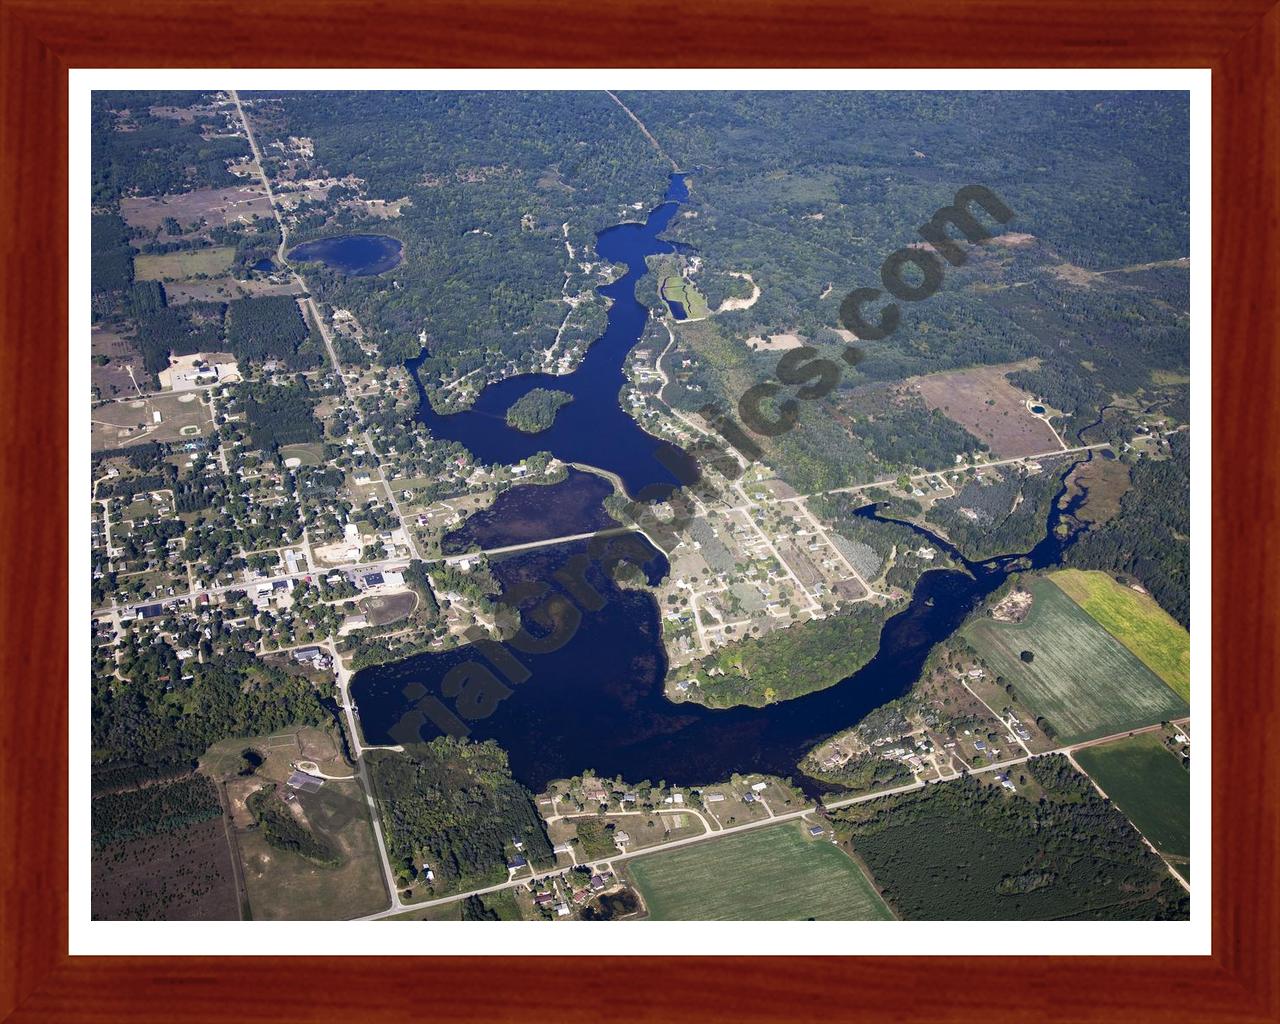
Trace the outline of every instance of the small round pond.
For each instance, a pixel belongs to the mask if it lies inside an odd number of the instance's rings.
[[[389,236],[365,234],[353,234],[318,239],[296,246],[288,252],[288,260],[295,262],[321,262],[334,271],[349,276],[370,276],[385,273],[402,263],[403,247],[399,240]]]

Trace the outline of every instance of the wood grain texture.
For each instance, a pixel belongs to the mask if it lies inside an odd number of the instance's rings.
[[[582,0],[461,5],[278,0],[268,4],[0,0],[0,51],[5,75],[0,170],[4,273],[0,283],[0,404],[6,447],[0,462],[0,796],[0,1020],[49,1021],[353,1020],[634,1021],[792,1019],[830,1005],[841,1018],[871,1020],[1272,1021],[1280,1018],[1277,777],[1264,758],[1265,744],[1277,734],[1277,430],[1280,161],[1276,132],[1280,103],[1280,13],[1267,2],[1045,0],[735,3],[730,10],[663,0],[597,6]],[[66,565],[66,71],[76,66],[554,66],[648,66],[1129,66],[1214,68],[1214,259],[1214,955],[1196,959],[1090,958],[791,959],[769,963],[691,957],[656,964],[617,960],[327,958],[323,960],[70,958],[66,954],[66,595],[60,584]],[[669,999],[636,980],[657,968]],[[70,341],[77,359],[87,357],[87,339],[80,330]],[[654,43],[661,23],[681,26]]]

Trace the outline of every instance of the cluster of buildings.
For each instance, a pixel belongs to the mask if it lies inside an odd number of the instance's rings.
[[[327,651],[317,646],[309,646],[292,650],[291,655],[292,659],[301,665],[308,666],[319,671],[326,671],[330,669],[333,663],[332,658]]]

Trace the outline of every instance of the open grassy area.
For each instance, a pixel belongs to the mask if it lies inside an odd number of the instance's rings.
[[[1121,500],[1130,488],[1131,478],[1129,466],[1119,460],[1102,458],[1096,456],[1078,465],[1067,477],[1068,488],[1065,496],[1068,501],[1083,493],[1084,499],[1075,510],[1074,517],[1090,525],[1109,521],[1119,513]]]
[[[634,859],[625,869],[642,895],[652,920],[888,920],[892,914],[853,859],[825,839],[812,840],[804,833],[799,823],[791,822]]]
[[[209,409],[194,391],[177,393],[150,394],[146,397],[99,404],[91,410],[92,443],[94,451],[122,448],[132,444],[153,441],[174,442],[201,435],[211,429]],[[158,412],[161,416],[158,423],[155,418]]]
[[[329,849],[335,851],[342,862],[334,867],[318,864],[297,853],[269,846],[259,829],[238,834],[245,883],[254,920],[345,920],[382,910],[388,904],[364,796],[358,782],[329,782],[315,793],[296,792],[296,800],[312,834]]]
[[[283,459],[298,458],[301,466],[321,466],[324,462],[324,444],[314,442],[312,443],[305,443],[282,445],[280,449],[280,454]]]
[[[389,595],[370,596],[358,602],[359,609],[367,616],[370,623],[375,626],[387,625],[405,618],[413,612],[418,600],[416,593],[409,592]]]
[[[419,908],[382,919],[390,921],[461,921],[462,900],[452,902],[436,906]]]
[[[917,392],[931,410],[936,410],[988,444],[996,455],[1006,458],[1054,450],[1059,445],[1051,428],[1028,410],[1026,402],[1031,396],[1013,385],[1007,374],[1036,367],[1035,361],[973,367],[911,378],[906,385]]]
[[[1049,578],[1111,634],[1185,700],[1190,700],[1190,634],[1148,595],[1139,593],[1118,583],[1105,572],[1069,569],[1053,573]]]
[[[1050,580],[1042,577],[1029,582],[1034,603],[1026,620],[1016,624],[979,617],[964,628],[965,635],[992,671],[1014,686],[1017,698],[1056,731],[1057,738],[1068,743],[1096,738],[1188,714],[1187,702],[1160,680],[1152,671]],[[1032,661],[1023,660],[1023,651],[1031,653]]]
[[[314,727],[302,727],[263,737],[250,737],[218,742],[201,758],[201,771],[225,784],[226,798],[233,818],[251,914],[255,920],[345,920],[385,909],[387,900],[365,796],[358,780],[329,779],[317,792],[289,791],[284,784],[297,762],[310,761],[328,776],[348,776],[354,772],[341,755],[334,732]],[[296,852],[269,845],[248,806],[250,796],[272,782],[280,794],[289,793],[294,799],[289,808],[301,827],[338,858],[336,867],[318,863]]]
[[[1146,733],[1078,751],[1074,755],[1076,761],[1096,782],[1113,802],[1158,850],[1178,861],[1188,860],[1190,853],[1190,774],[1164,746],[1161,733]]]
[[[183,280],[202,275],[213,277],[225,273],[231,265],[235,252],[234,246],[220,246],[160,254],[136,255],[134,262],[135,278],[139,280]]]
[[[667,264],[663,266],[658,286],[659,295],[666,301],[679,303],[683,307],[684,315],[681,319],[699,319],[711,315],[706,299],[699,290],[680,273],[679,267],[673,264]]]

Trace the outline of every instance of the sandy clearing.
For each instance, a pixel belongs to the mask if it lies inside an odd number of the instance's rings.
[[[728,271],[729,275],[747,281],[752,285],[753,293],[749,298],[742,298],[730,297],[725,299],[715,311],[717,314],[730,311],[747,309],[752,307],[760,298],[761,290],[749,273]]]

